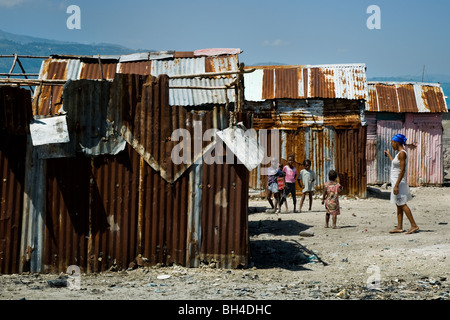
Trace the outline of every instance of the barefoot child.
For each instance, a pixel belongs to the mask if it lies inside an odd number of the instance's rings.
[[[282,177],[284,176],[283,171],[279,169],[274,167],[275,166],[272,166],[268,168],[268,180],[267,199],[272,208],[269,212],[275,212],[277,213],[281,211],[280,196],[279,186],[278,183],[277,178]],[[271,198],[273,193],[275,200],[275,204],[273,203]]]
[[[310,212],[312,208],[313,194],[315,189],[314,188],[315,175],[314,171],[311,170],[311,161],[306,159],[303,163],[304,167],[305,168],[301,170],[297,180],[299,184],[299,186],[304,189],[302,189],[302,196],[300,204],[300,208],[299,212],[301,212],[301,210],[307,193],[309,196],[309,210]]]
[[[340,216],[339,197],[339,193],[342,193],[343,187],[336,181],[338,176],[335,170],[330,170],[329,175],[329,182],[325,183],[324,187],[323,192],[322,204],[325,204],[326,212],[326,219],[325,228],[329,228],[329,220],[331,214],[332,216],[332,228],[335,229],[337,228],[336,223],[338,214]]]
[[[289,155],[288,160],[288,164],[282,168],[283,173],[284,171],[285,177],[285,181],[286,185],[285,186],[283,198],[282,197],[281,203],[285,202],[286,206],[286,211],[288,211],[287,202],[286,198],[290,195],[291,193],[293,201],[294,213],[296,213],[297,212],[296,207],[296,190],[295,183],[297,175],[297,171],[295,166],[294,165],[294,157]]]
[[[278,177],[277,180],[279,192],[280,206],[278,213],[281,212],[281,207],[284,201],[285,204],[286,212],[288,211],[288,205],[286,199],[287,194],[286,193],[286,176],[283,169],[283,166],[280,162],[278,169],[282,171],[283,173],[283,177]]]

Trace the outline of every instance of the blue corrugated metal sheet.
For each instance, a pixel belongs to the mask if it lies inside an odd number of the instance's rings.
[[[316,178],[315,185],[318,187],[322,187],[328,180],[328,171],[336,168],[335,163],[335,146],[336,136],[334,128],[330,127],[323,127],[320,129],[316,129],[309,127],[305,129],[305,159],[311,160],[311,168],[316,174]]]
[[[228,98],[228,102],[235,102],[235,92],[234,88],[226,89],[205,90],[199,89],[176,89],[176,87],[187,87],[191,86],[200,87],[223,87],[230,84],[234,79],[222,78],[195,78],[193,79],[176,79],[170,80],[170,86],[173,87],[169,92],[169,104],[173,106],[197,106],[205,104],[226,104]]]
[[[381,120],[377,122],[377,130],[378,134],[377,139],[377,177],[378,183],[386,183],[390,181],[390,169],[391,163],[388,157],[384,155],[384,150],[389,150],[392,155],[396,154],[391,145],[391,140],[393,136],[399,133],[404,134],[404,126],[402,121],[398,120]]]
[[[192,58],[181,58],[170,60],[152,61],[151,70],[151,75],[156,76],[166,73],[169,77],[193,74],[203,74],[207,72],[238,71],[238,61],[237,56],[226,56],[208,59],[204,57]],[[209,104],[226,104],[228,98],[228,102],[235,102],[235,93],[233,89],[226,90],[227,96],[226,98],[224,89],[211,90],[191,89],[171,89],[169,93],[169,104],[179,106],[191,106]],[[223,87],[229,84],[235,80],[235,76],[231,77],[196,78],[176,79],[170,79],[170,87],[188,86],[199,87]],[[207,64],[209,68],[207,71]]]

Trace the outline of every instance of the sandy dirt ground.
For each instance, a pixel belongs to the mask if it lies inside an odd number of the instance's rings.
[[[449,213],[450,197],[449,188],[424,187],[412,188],[414,198],[409,204],[421,232],[410,234],[391,234],[387,232],[396,226],[396,208],[388,201],[389,190],[382,187],[369,187],[368,199],[341,198],[341,215],[338,219],[339,229],[324,228],[325,211],[317,195],[313,202],[312,211],[305,210],[309,204],[306,199],[302,213],[283,212],[278,215],[265,213],[269,206],[266,200],[252,199],[249,204],[249,227],[252,262],[248,268],[228,270],[204,265],[198,268],[186,268],[179,266],[162,266],[93,274],[81,274],[78,287],[54,287],[57,279],[65,279],[65,275],[43,274],[0,275],[0,300],[326,300],[346,299],[367,300],[450,300],[450,234]],[[410,226],[405,216],[404,229],[408,230]],[[292,200],[288,199],[288,204],[292,210]]]

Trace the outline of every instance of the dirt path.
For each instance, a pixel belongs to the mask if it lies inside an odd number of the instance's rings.
[[[312,211],[298,214],[282,212],[279,216],[263,212],[268,208],[268,202],[261,200],[252,200],[249,205],[249,227],[251,246],[252,264],[248,269],[234,270],[215,269],[208,266],[192,269],[175,266],[144,269],[88,275],[80,275],[80,289],[58,288],[49,286],[48,280],[58,279],[58,275],[29,274],[19,275],[0,275],[0,300],[53,300],[57,299],[70,300],[236,300],[363,299],[450,299],[450,232],[449,217],[450,195],[448,188],[413,188],[414,199],[409,203],[421,232],[409,235],[388,233],[396,224],[395,206],[391,204],[387,198],[389,191],[381,188],[369,188],[369,199],[341,199],[341,215],[338,219],[339,229],[327,229],[323,227],[325,214],[319,199],[314,199]],[[405,216],[404,228],[409,229],[409,223]]]

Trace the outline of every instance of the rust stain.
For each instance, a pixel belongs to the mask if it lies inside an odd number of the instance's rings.
[[[104,79],[108,79],[110,80],[114,79],[117,67],[117,62],[102,61],[100,66],[99,62],[95,60],[91,62],[83,62],[81,68],[82,68],[80,76],[80,79],[102,79],[102,73]]]
[[[376,91],[377,91],[379,107],[378,111],[381,112],[400,112],[398,102],[397,92],[396,89],[394,85],[387,85],[381,84],[376,86]]]
[[[42,87],[38,87],[34,95],[39,99],[34,99],[33,104],[33,113],[36,115],[51,115],[58,114],[60,108],[62,104],[61,95],[62,97],[62,86],[53,86],[43,85]],[[45,75],[45,79],[50,80],[66,80],[67,74],[66,68],[68,62],[65,60],[60,60],[48,59],[44,61],[42,74]]]
[[[378,111],[379,108],[378,103],[378,97],[376,91],[377,90],[369,90],[367,103],[366,105],[368,106],[367,111],[375,112]]]
[[[275,98],[275,90],[274,86],[275,82],[275,78],[274,80],[275,74],[274,69],[264,69],[263,79],[262,90],[262,99],[266,99],[270,100]]]
[[[173,56],[175,59],[178,58],[195,58],[194,52],[192,51],[175,51]]]
[[[333,70],[327,70],[323,68],[310,68],[311,76],[311,80],[310,84],[311,90],[311,94],[313,97],[330,98],[336,98],[335,87],[334,82],[330,78],[332,79],[333,75]]]
[[[391,83],[368,83],[369,98],[367,101],[366,110],[376,112],[411,113],[434,113],[447,112],[446,105],[442,88],[438,85],[433,85],[410,83]]]
[[[187,172],[171,183],[162,178],[160,173],[145,162],[143,157],[129,144],[125,150],[116,156],[100,156],[90,159],[83,156],[49,160],[47,183],[47,217],[44,260],[45,271],[64,272],[69,264],[76,264],[87,272],[100,272],[111,268],[126,269],[138,255],[150,265],[176,263],[184,266],[189,262],[187,248],[194,246],[195,259],[215,263],[218,267],[234,268],[248,263],[249,248],[247,227],[248,201],[248,170],[242,165],[203,164],[196,183],[203,185],[200,203],[194,210],[201,210],[201,225],[197,227],[202,230],[201,248],[199,242],[188,242],[189,223],[188,216],[190,199],[194,196],[190,187],[192,172]],[[174,128],[185,128],[192,133],[194,121],[201,121],[203,132],[214,127],[220,128],[228,122],[224,111],[188,111],[183,108],[169,108],[167,104],[168,98],[168,77],[164,75],[159,77],[120,74],[122,88],[113,86],[115,95],[109,102],[121,104],[125,111],[125,124],[139,140],[141,145],[154,155],[159,165],[172,175],[178,172],[170,160],[171,141],[167,139]],[[237,115],[237,119],[244,119],[244,115]]]
[[[298,92],[298,73],[296,68],[289,68],[285,69],[275,69],[275,96],[278,98],[282,98],[297,99],[299,95]]]
[[[443,93],[441,89],[436,87],[428,86],[424,86],[422,90],[422,97],[426,109],[430,110],[430,112],[447,112],[446,108],[445,107],[445,101]]]
[[[418,106],[416,100],[414,90],[414,85],[408,84],[402,84],[397,86],[397,91],[399,107],[399,111],[402,112],[419,112]]]
[[[149,61],[140,61],[126,62],[120,63],[120,73],[128,74],[149,75],[151,74],[151,60],[147,60]]]

